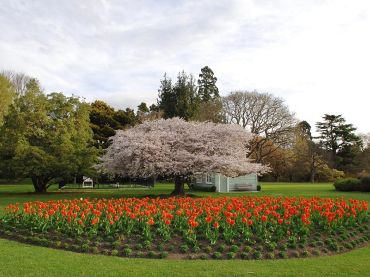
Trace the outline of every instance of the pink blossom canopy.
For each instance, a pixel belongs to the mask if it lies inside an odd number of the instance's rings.
[[[163,120],[149,121],[127,130],[119,130],[113,138],[111,144],[102,160],[102,165],[109,173],[132,177],[172,176],[187,176],[197,173],[204,173],[209,172],[220,173],[226,176],[233,177],[253,173],[262,173],[267,171],[267,167],[252,162],[246,156],[247,152],[246,145],[253,136],[239,125],[225,124],[218,124],[206,122],[187,122],[179,118]]]

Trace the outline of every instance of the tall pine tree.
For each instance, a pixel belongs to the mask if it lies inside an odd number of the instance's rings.
[[[333,115],[325,114],[323,117],[323,122],[317,122],[316,126],[319,133],[320,144],[330,153],[330,162],[333,167],[337,168],[343,158],[341,155],[347,152],[350,147],[361,143],[360,138],[353,132],[357,129],[351,124],[346,123],[344,118],[340,115]]]
[[[163,78],[160,82],[161,84],[159,89],[158,90],[159,95],[158,93],[157,105],[159,109],[163,111],[165,119],[166,118],[171,118],[176,116],[176,97],[173,90],[172,81],[169,77],[168,79],[166,72]]]
[[[202,102],[207,102],[211,100],[219,97],[219,91],[217,86],[216,85],[217,79],[214,75],[214,73],[210,67],[206,66],[201,69],[201,73],[199,74],[198,85],[198,90],[199,96]]]
[[[191,74],[189,75],[183,71],[178,74],[176,83],[172,86],[172,80],[165,74],[163,79],[161,81],[161,85],[158,91],[159,93],[157,102],[159,109],[163,111],[165,118],[179,117],[187,120],[191,118],[196,110],[198,100],[196,83],[195,80]]]

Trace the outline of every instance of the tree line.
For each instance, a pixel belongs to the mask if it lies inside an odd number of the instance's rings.
[[[68,97],[61,93],[45,93],[37,80],[24,74],[5,71],[0,74],[0,178],[31,177],[36,191],[44,192],[50,184],[59,180],[69,180],[78,176],[99,176],[95,168],[99,158],[110,144],[109,138],[115,134],[117,130],[129,128],[148,120],[179,117],[188,121],[204,121],[237,124],[251,132],[254,136],[248,145],[248,157],[271,168],[271,172],[261,177],[266,180],[283,181],[329,181],[346,175],[351,176],[370,173],[370,135],[358,135],[353,125],[346,122],[342,115],[325,114],[320,122],[316,123],[316,134],[308,122],[298,120],[283,100],[269,93],[263,93],[256,91],[234,91],[221,98],[217,84],[217,78],[210,67],[204,66],[197,78],[183,71],[178,73],[174,81],[165,73],[159,84],[157,102],[149,106],[143,102],[135,108],[115,109],[100,99],[88,104],[77,96]]]

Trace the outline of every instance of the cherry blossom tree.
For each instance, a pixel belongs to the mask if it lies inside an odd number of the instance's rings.
[[[246,144],[252,139],[252,135],[240,126],[233,124],[218,124],[207,122],[188,122],[178,118],[173,118],[145,122],[128,130],[118,130],[116,135],[112,137],[112,143],[102,159],[102,166],[109,173],[127,177],[139,177],[144,178],[162,176],[174,179],[175,183],[174,195],[184,194],[184,184],[188,182],[193,174],[210,172],[219,173],[229,177],[234,177],[246,174],[267,172],[268,168],[253,162],[247,158],[247,152]]]

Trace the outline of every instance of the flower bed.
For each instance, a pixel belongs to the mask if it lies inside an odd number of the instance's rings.
[[[125,256],[145,257],[202,258],[242,258],[249,259],[297,257],[344,251],[368,243],[369,237],[368,203],[365,201],[323,198],[271,197],[231,197],[209,198],[180,198],[173,197],[164,199],[156,198],[84,199],[28,202],[21,205],[8,205],[6,215],[0,219],[0,232],[3,236],[28,242],[77,251]]]

